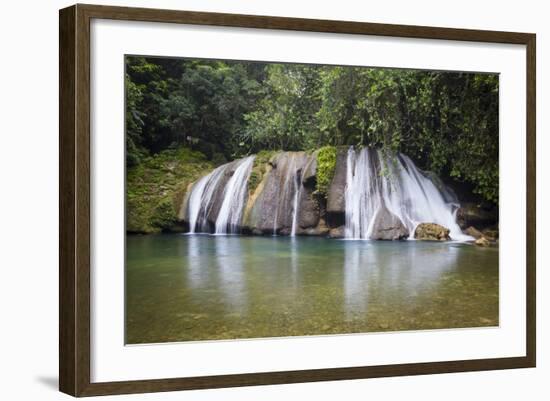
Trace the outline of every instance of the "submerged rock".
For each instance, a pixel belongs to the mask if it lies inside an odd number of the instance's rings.
[[[409,235],[409,231],[398,217],[389,211],[385,206],[381,206],[376,213],[371,231],[370,238],[376,240],[395,240],[406,239]]]
[[[449,237],[450,230],[445,227],[435,223],[422,223],[417,226],[415,231],[414,238],[419,240],[423,240],[442,241],[450,240],[450,235]]]

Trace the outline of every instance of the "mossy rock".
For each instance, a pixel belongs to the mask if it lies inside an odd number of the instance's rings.
[[[418,240],[437,241],[445,241],[450,240],[450,230],[445,227],[435,223],[422,223],[417,226],[414,234],[414,238]]]
[[[278,151],[266,150],[262,150],[256,155],[248,182],[248,188],[249,192],[254,192],[262,180],[265,173],[266,173],[268,165],[273,158],[280,152]]]
[[[127,194],[126,231],[132,233],[154,233],[162,231],[173,231],[177,221],[178,207],[185,197],[187,185],[211,171],[213,166],[202,153],[185,148],[167,150],[146,159],[140,165],[127,169]]]
[[[335,174],[337,153],[337,148],[333,146],[326,146],[319,149],[317,156],[316,183],[316,194],[326,198],[330,184]]]

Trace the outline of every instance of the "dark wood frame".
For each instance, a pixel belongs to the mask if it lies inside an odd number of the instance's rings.
[[[77,4],[59,11],[60,44],[60,99],[59,108],[60,130],[60,189],[59,214],[60,218],[59,357],[59,390],[74,396],[85,396],[272,384],[367,378],[532,367],[536,365],[536,276],[535,255],[536,227],[535,149],[536,93],[536,34],[396,25],[354,22],[226,14],[102,6]],[[236,27],[353,34],[415,38],[517,44],[526,46],[527,86],[527,195],[526,317],[526,357],[517,357],[322,369],[147,380],[91,383],[90,378],[90,24],[91,18]]]

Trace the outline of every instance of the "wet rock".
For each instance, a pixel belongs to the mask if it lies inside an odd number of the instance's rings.
[[[295,187],[295,180],[299,180],[308,162],[312,156],[302,152],[282,152],[270,159],[270,165],[257,188],[250,197],[245,212],[244,226],[252,233],[274,234],[288,235],[291,233],[293,218]],[[303,213],[305,225],[315,226],[319,222],[315,217],[313,204],[306,198],[304,208],[299,207],[298,219]]]
[[[486,238],[485,237],[481,237],[477,239],[476,238],[475,245],[482,247],[487,247],[491,246],[491,242]]]
[[[345,226],[341,226],[334,228],[330,229],[328,236],[330,238],[337,239],[344,238],[345,236]]]
[[[472,226],[480,228],[485,228],[493,226],[498,223],[498,207],[485,207],[481,204],[469,203],[464,203],[457,211],[457,224],[463,229]]]
[[[389,211],[385,206],[381,206],[378,210],[374,218],[373,226],[371,234],[371,239],[380,240],[398,240],[407,238],[409,235],[409,231],[398,217]]]
[[[441,195],[446,203],[454,204],[458,205],[459,201],[458,197],[456,193],[450,186],[446,185],[443,181],[438,175],[431,171],[422,171],[421,169],[422,174],[431,180],[432,182],[440,192]]]
[[[223,174],[218,183],[211,199],[208,211],[206,216],[207,220],[207,224],[213,229],[220,210],[224,200],[224,189],[227,183],[230,179],[238,165],[237,161],[232,161],[234,162],[229,163],[229,167]]]
[[[309,160],[304,168],[302,175],[302,185],[307,188],[313,190],[315,189],[316,183],[317,159],[317,153],[319,152],[315,152],[309,156]]]
[[[321,218],[318,223],[317,226],[304,229],[300,227],[298,227],[297,232],[298,235],[313,236],[326,236],[329,232],[329,227],[327,226],[325,221]]]
[[[478,230],[474,227],[470,226],[465,230],[464,231],[465,234],[470,236],[476,239],[483,237],[483,233]]]
[[[487,238],[492,241],[497,241],[499,238],[499,232],[498,228],[487,228],[482,231],[483,235]]]
[[[414,238],[419,240],[423,240],[442,241],[450,240],[450,235],[449,237],[450,230],[445,227],[435,223],[422,223],[417,226],[415,231]]]
[[[277,233],[279,235],[287,236],[291,235],[291,227],[284,227],[280,229],[279,229]]]
[[[277,210],[278,193],[277,181],[275,169],[270,165],[264,174],[261,181],[253,193],[249,195],[248,201],[245,209],[244,218],[244,225],[252,234],[257,235],[273,233],[274,229],[274,223]]]
[[[347,162],[347,151],[344,149],[339,149],[337,153],[335,170],[333,178],[329,187],[327,199],[327,213],[336,213],[345,214],[345,190],[346,184]]]
[[[301,195],[299,201],[299,207],[298,224],[301,228],[305,229],[315,227],[318,225],[320,217],[319,208],[317,201],[312,197],[312,191],[307,188],[302,188]]]

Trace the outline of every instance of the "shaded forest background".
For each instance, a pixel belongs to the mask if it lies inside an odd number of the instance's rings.
[[[498,204],[498,106],[499,86],[498,75],[355,67],[328,66],[134,57],[126,57],[126,162],[129,169],[135,169],[163,152],[176,152],[183,148],[200,152],[215,165],[264,150],[312,150],[328,145],[374,146],[388,152],[403,152],[413,159],[420,168],[431,171],[445,178],[465,183],[484,200],[494,204]]]

